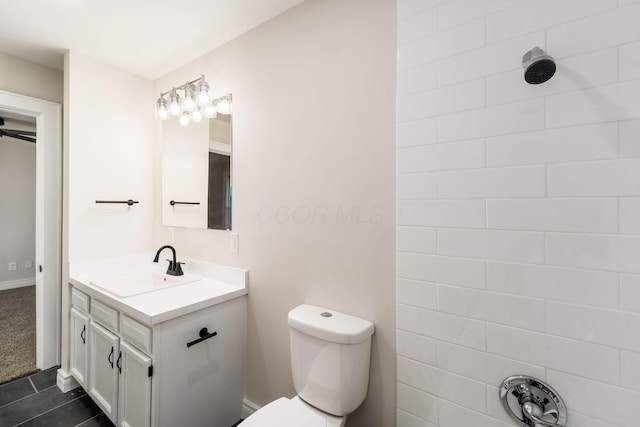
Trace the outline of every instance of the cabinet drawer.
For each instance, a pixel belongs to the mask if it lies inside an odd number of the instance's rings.
[[[121,335],[123,340],[127,341],[139,349],[151,355],[152,333],[151,329],[130,318],[125,315],[121,315]]]
[[[74,306],[81,311],[88,314],[90,305],[90,297],[84,293],[80,291],[74,287],[72,287],[71,296],[72,296],[71,300],[73,308]]]
[[[118,312],[95,299],[91,303],[91,312],[92,318],[104,326],[112,331],[118,332]]]

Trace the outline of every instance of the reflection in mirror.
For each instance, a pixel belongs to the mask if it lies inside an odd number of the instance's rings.
[[[214,101],[219,108],[216,116],[210,119],[203,118],[200,122],[193,121],[187,126],[183,126],[176,120],[167,120],[162,123],[163,156],[162,187],[163,225],[168,226],[230,230],[232,226],[232,131],[231,95],[227,95]]]
[[[231,114],[222,114],[218,113],[216,117],[209,120],[209,162],[208,185],[208,214],[207,225],[209,229],[231,229],[231,212],[232,198],[231,175]]]

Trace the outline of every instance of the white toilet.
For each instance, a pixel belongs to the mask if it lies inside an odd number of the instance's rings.
[[[368,387],[371,342],[374,326],[371,322],[329,309],[308,305],[301,305],[289,312],[291,358],[294,386],[299,395],[291,399],[283,397],[272,402],[257,411],[240,424],[240,427],[343,427],[346,422],[346,416],[355,410],[365,399]]]

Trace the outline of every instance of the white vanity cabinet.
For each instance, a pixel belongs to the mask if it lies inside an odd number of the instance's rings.
[[[103,302],[100,295],[86,295],[72,287],[72,294],[83,295],[90,299],[90,309],[83,313],[72,301],[70,332],[71,373],[117,427],[229,427],[240,419],[243,395],[243,375],[246,340],[246,296],[237,297],[214,305],[204,307],[153,325],[142,324],[123,308],[115,309]]]

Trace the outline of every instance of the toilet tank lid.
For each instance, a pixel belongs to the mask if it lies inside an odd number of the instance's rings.
[[[288,318],[288,322],[291,327],[299,331],[323,340],[340,344],[357,344],[369,338],[374,332],[374,325],[369,321],[330,309],[309,305],[300,305],[289,312]]]

